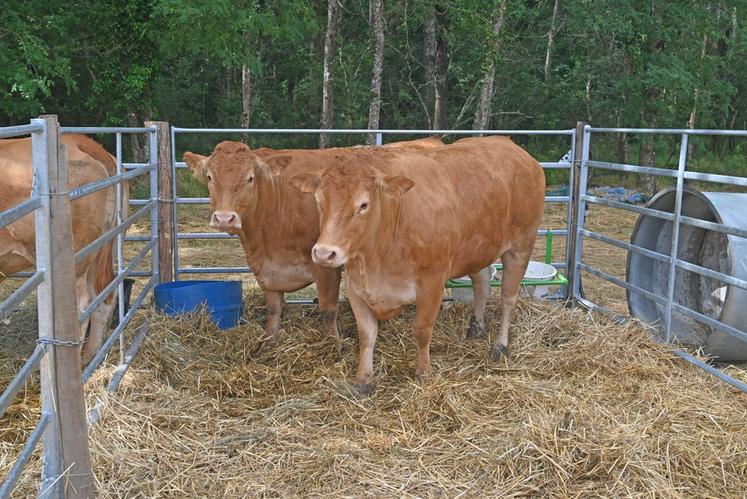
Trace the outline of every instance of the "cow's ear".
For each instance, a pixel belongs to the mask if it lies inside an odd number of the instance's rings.
[[[184,153],[184,159],[194,177],[204,182],[207,180],[207,165],[208,157],[189,152]]]
[[[404,194],[412,188],[416,184],[410,179],[403,176],[386,176],[379,182],[383,191],[396,196],[399,196]]]
[[[264,173],[273,176],[277,176],[282,173],[291,161],[291,155],[280,155],[278,156],[269,156],[264,160],[258,157],[255,159]]]
[[[252,161],[258,173],[267,177],[278,176],[281,172],[283,168],[280,168],[271,161],[266,161],[256,156],[252,156]]]
[[[294,188],[305,193],[315,193],[319,186],[322,178],[317,174],[311,173],[304,173],[295,176],[290,179],[289,184]]]

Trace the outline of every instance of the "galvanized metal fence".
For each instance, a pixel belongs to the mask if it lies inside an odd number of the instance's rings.
[[[173,239],[174,276],[177,281],[181,275],[196,274],[217,274],[250,273],[251,269],[245,266],[234,267],[222,266],[198,267],[184,267],[180,266],[179,242],[185,240],[238,238],[229,234],[209,232],[178,232],[178,205],[193,204],[209,204],[210,198],[182,197],[178,195],[176,170],[186,168],[186,163],[177,160],[177,137],[181,135],[196,134],[286,134],[290,135],[307,134],[315,135],[324,134],[351,135],[375,135],[377,145],[383,145],[385,136],[413,135],[418,136],[445,135],[460,136],[485,135],[536,136],[565,137],[568,141],[569,159],[555,162],[541,162],[542,167],[546,170],[567,170],[569,174],[569,185],[573,183],[571,165],[575,157],[576,147],[576,129],[552,130],[410,130],[389,129],[379,130],[357,129],[227,129],[213,128],[207,129],[171,127],[171,133],[173,176],[172,196],[174,200],[173,209],[174,230]],[[557,236],[566,238],[565,258],[551,263],[558,269],[566,269],[568,265],[569,244],[567,236],[570,232],[571,211],[572,199],[570,195],[545,196],[546,203],[562,203],[567,205],[567,219],[562,227],[538,230],[538,236]],[[314,300],[289,300],[288,303],[310,303]]]
[[[36,348],[0,397],[0,417],[36,369],[40,367],[41,393],[41,417],[0,488],[0,497],[7,497],[15,486],[39,441],[43,440],[43,461],[40,497],[82,497],[94,494],[87,436],[87,425],[97,423],[104,400],[99,400],[86,417],[83,387],[119,339],[120,362],[107,387],[108,394],[116,389],[137,352],[147,330],[147,324],[142,326],[127,348],[122,334],[144,300],[159,280],[159,259],[153,249],[159,243],[157,208],[157,127],[131,128],[96,127],[59,127],[56,117],[44,117],[24,126],[0,128],[0,138],[31,134],[34,180],[31,196],[28,200],[0,214],[0,229],[35,211],[36,270],[12,277],[28,277],[0,306],[0,319],[4,319],[36,288],[39,323],[39,338]],[[60,133],[116,134],[116,175],[69,190],[65,146],[58,147]],[[69,204],[74,200],[113,186],[116,192],[116,225],[74,254]],[[116,238],[117,275],[78,316],[74,293],[75,265]],[[81,373],[80,359],[80,328],[114,291],[119,290],[119,322]],[[128,217],[121,183],[149,174],[150,197],[141,209]],[[123,282],[145,258],[151,252],[150,277],[128,311],[124,313]],[[150,215],[150,235],[145,245],[133,259],[127,262],[124,253],[124,235],[127,229],[146,215]],[[146,134],[151,154],[148,163],[122,163],[122,134]]]
[[[580,277],[581,271],[625,289],[629,306],[635,305],[636,300],[645,299],[663,309],[663,320],[652,320],[651,324],[661,333],[660,341],[674,344],[674,352],[683,359],[705,370],[746,393],[747,384],[708,364],[678,346],[678,341],[685,335],[675,327],[675,314],[710,328],[711,334],[722,333],[734,339],[733,348],[744,348],[747,341],[747,322],[728,324],[706,313],[693,303],[680,303],[674,290],[684,285],[690,274],[717,281],[723,285],[723,294],[747,290],[747,280],[736,276],[743,272],[744,263],[740,263],[729,275],[686,260],[682,256],[684,245],[681,235],[683,228],[697,228],[735,238],[747,238],[747,228],[725,225],[716,214],[714,221],[683,214],[683,196],[689,195],[685,185],[686,181],[697,181],[726,186],[747,187],[747,177],[705,173],[688,170],[688,148],[690,136],[722,136],[747,138],[747,131],[670,129],[596,128],[582,123],[578,129],[582,146],[578,160],[574,166],[577,183],[575,189],[578,194],[574,212],[574,229],[571,237],[573,266],[569,279],[573,298],[576,302],[592,310],[610,314],[609,310],[583,296]],[[676,170],[595,160],[589,158],[594,139],[602,135],[619,133],[646,135],[668,135],[679,137],[679,158]],[[664,210],[627,204],[587,194],[589,174],[594,169],[650,175],[675,179],[676,185],[671,192],[675,197],[673,209]],[[667,238],[663,244],[669,247],[653,249],[618,240],[588,229],[585,224],[587,206],[605,206],[668,222],[660,229]],[[584,257],[584,241],[588,239],[625,250],[629,256],[627,271],[630,278],[631,257],[635,257],[633,266],[656,262],[664,266],[661,275],[666,283],[661,294],[650,285],[645,289],[628,278],[624,280],[589,264]],[[747,197],[742,197],[732,209],[747,211]],[[728,255],[735,258],[735,262],[744,262],[744,255]],[[716,251],[714,246],[707,251]]]

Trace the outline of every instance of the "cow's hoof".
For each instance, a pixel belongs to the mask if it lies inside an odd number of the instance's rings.
[[[364,398],[370,395],[372,391],[373,387],[373,383],[356,383],[353,387],[353,392],[357,398]]]
[[[484,335],[485,331],[485,326],[479,324],[476,320],[474,316],[473,316],[470,322],[466,336],[467,339],[472,340],[479,339]]]
[[[490,357],[491,361],[496,362],[503,358],[507,359],[509,355],[509,351],[507,346],[500,344],[493,347],[490,352]]]

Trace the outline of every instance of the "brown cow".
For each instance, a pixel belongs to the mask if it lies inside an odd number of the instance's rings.
[[[33,173],[31,149],[31,138],[0,140],[0,169],[3,173],[3,182],[0,186],[0,212],[28,199],[31,190]],[[71,207],[72,224],[75,252],[84,247],[116,225],[115,200],[115,187],[110,187],[73,201]],[[64,134],[60,140],[67,145],[69,176],[68,185],[70,189],[115,175],[116,171],[115,159],[100,145],[86,136]],[[34,215],[30,214],[0,230],[0,279],[31,267],[36,263]],[[79,313],[88,307],[92,301],[113,279],[112,241],[87,257],[76,266],[76,278],[75,287]],[[104,333],[108,329],[116,301],[116,291],[99,306],[82,326],[81,339],[90,330],[82,353],[82,362],[88,363],[102,343]],[[123,191],[123,206],[127,208],[128,190],[126,182]]]
[[[298,290],[316,281],[319,304],[327,335],[340,344],[336,320],[341,270],[313,264],[310,252],[319,235],[319,220],[314,198],[289,187],[288,180],[291,176],[306,172],[319,172],[328,162],[364,151],[389,151],[397,148],[426,149],[443,146],[439,139],[429,138],[415,141],[389,144],[387,148],[359,147],[316,150],[274,150],[266,148],[252,150],[242,143],[226,141],[217,145],[211,156],[207,157],[188,152],[183,156],[194,177],[207,182],[213,211],[209,226],[239,236],[249,265],[265,295],[268,313],[264,339],[257,348],[271,347],[277,340],[280,319],[284,303],[284,293]]]
[[[428,151],[392,151],[386,154],[362,156],[331,165],[322,173],[305,173],[291,179],[290,184],[304,192],[315,193],[320,213],[321,235],[312,251],[315,263],[336,267],[345,265],[347,295],[356,317],[360,350],[355,389],[362,395],[370,391],[374,379],[373,354],[379,320],[389,320],[407,304],[416,303],[416,313],[413,329],[418,346],[417,376],[426,375],[430,370],[429,347],[433,326],[438,315],[446,279],[469,274],[475,286],[475,313],[467,336],[476,338],[484,333],[484,310],[490,290],[488,266],[500,256],[503,263],[502,318],[500,332],[491,350],[492,360],[507,355],[510,315],[517,300],[521,281],[531,255],[543,211],[545,182],[542,168],[529,154],[506,137],[462,139],[452,145]]]

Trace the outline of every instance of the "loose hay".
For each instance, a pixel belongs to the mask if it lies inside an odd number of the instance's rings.
[[[382,323],[375,358],[377,384],[371,398],[355,399],[347,388],[357,363],[357,341],[347,338],[342,356],[324,340],[315,308],[288,307],[281,341],[276,350],[250,357],[261,331],[260,295],[248,295],[248,323],[229,331],[218,331],[203,314],[178,320],[154,315],[150,334],[138,360],[103,413],[102,424],[91,431],[93,461],[101,497],[217,497],[310,495],[469,496],[743,496],[747,473],[747,397],[672,355],[665,347],[653,344],[639,327],[615,325],[602,318],[540,302],[521,302],[514,322],[511,361],[495,365],[486,362],[490,339],[472,343],[461,339],[471,316],[467,305],[445,304],[435,331],[432,347],[433,374],[423,383],[414,379],[415,344],[409,331],[412,309],[397,320]],[[39,465],[26,475],[17,496],[34,494]],[[354,320],[348,306],[341,313],[342,330],[354,332]],[[491,301],[489,331],[496,332],[501,308]],[[9,467],[0,458],[0,474]],[[90,393],[90,404],[101,390]]]

